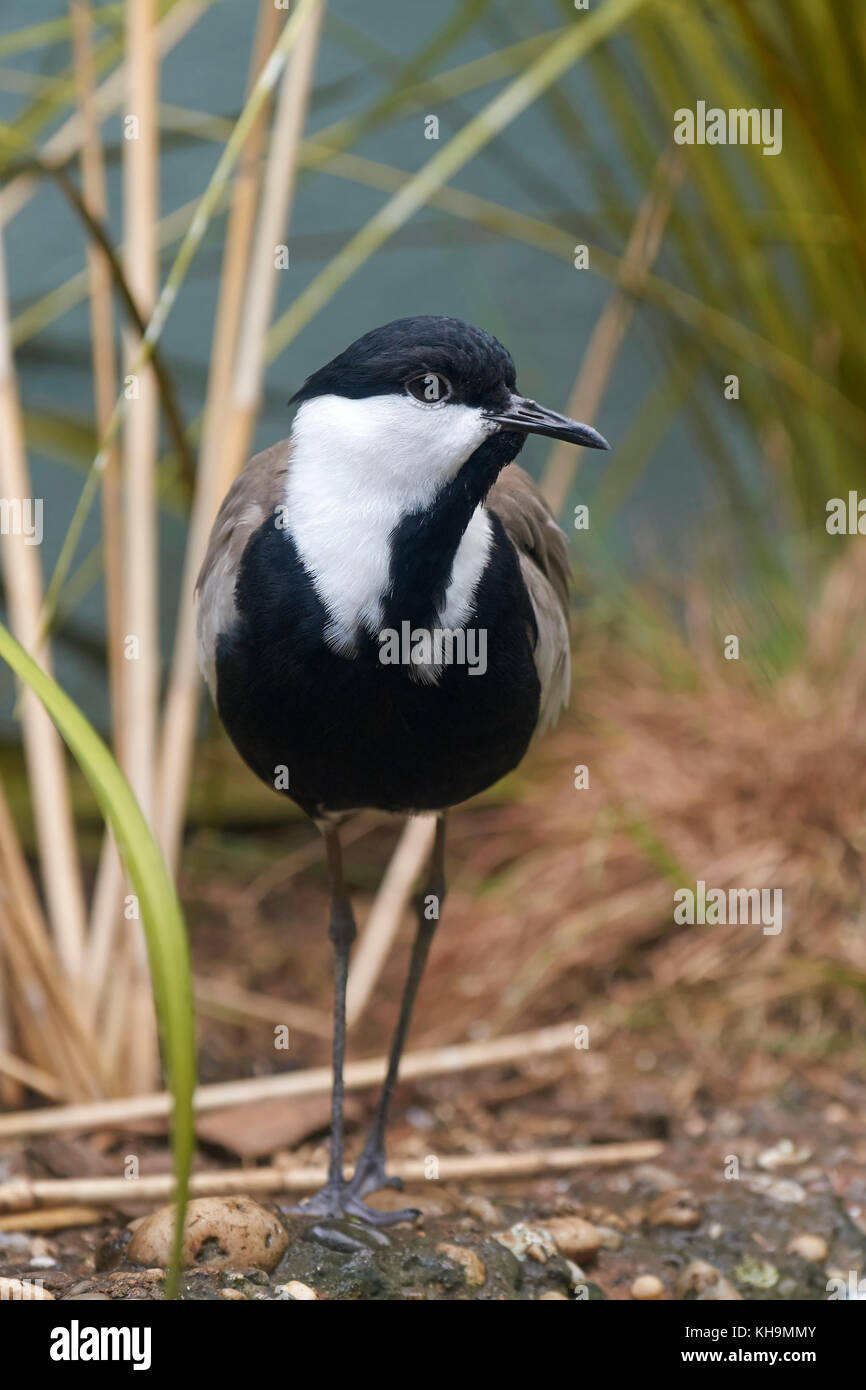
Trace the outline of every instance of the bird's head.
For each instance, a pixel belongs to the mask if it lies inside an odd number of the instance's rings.
[[[405,487],[412,477],[434,487],[454,478],[469,459],[482,460],[490,479],[517,456],[529,434],[537,434],[585,447],[606,449],[610,446],[596,430],[537,404],[517,393],[515,365],[509,352],[489,333],[452,317],[426,316],[397,320],[368,332],[308,379],[292,400],[300,406],[293,431],[297,444],[316,443],[320,454],[325,440],[332,450],[351,451],[361,469],[371,469]]]

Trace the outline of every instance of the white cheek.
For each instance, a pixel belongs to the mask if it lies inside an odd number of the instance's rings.
[[[445,480],[450,479],[497,426],[485,418],[480,408],[448,403],[426,406],[403,394],[392,394],[355,400],[335,395],[320,397],[301,405],[292,428],[297,451],[327,457],[329,468],[338,468],[353,493],[397,498],[405,511],[427,504]]]
[[[299,407],[292,430],[292,457],[287,478],[288,528],[329,616],[329,639],[336,648],[349,649],[360,624],[375,633],[380,625],[382,599],[389,585],[391,532],[405,515],[429,506],[436,494],[498,426],[484,417],[480,408],[448,403],[426,407],[407,396],[394,394],[355,400],[334,395],[315,398]],[[456,589],[447,607],[457,615],[467,607],[473,583],[461,564],[455,564]],[[477,555],[479,538],[486,535],[486,527],[463,539]]]

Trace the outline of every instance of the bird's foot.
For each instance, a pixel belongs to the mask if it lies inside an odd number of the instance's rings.
[[[386,1175],[384,1149],[364,1150],[358,1160],[352,1177],[348,1185],[351,1192],[359,1198],[387,1188],[402,1192],[404,1185],[401,1178]]]
[[[380,1227],[394,1225],[400,1222],[416,1220],[421,1214],[418,1209],[403,1209],[395,1211],[381,1211],[370,1207],[360,1199],[360,1188],[354,1188],[354,1177],[352,1182],[326,1183],[322,1189],[297,1207],[285,1209],[292,1214],[322,1217],[354,1217],[371,1226]],[[362,1191],[375,1191],[384,1184],[378,1183]]]

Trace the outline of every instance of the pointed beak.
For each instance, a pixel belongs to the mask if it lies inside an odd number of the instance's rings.
[[[556,439],[578,446],[608,450],[610,446],[601,434],[590,426],[576,421],[539,405],[535,401],[513,394],[508,405],[502,412],[488,412],[488,418],[500,424],[503,429],[530,434],[538,434]]]

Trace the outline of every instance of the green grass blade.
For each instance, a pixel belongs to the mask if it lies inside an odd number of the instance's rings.
[[[87,778],[104,817],[112,831],[139,902],[146,940],[168,1084],[174,1100],[172,1129],[177,1211],[173,1257],[166,1281],[166,1296],[175,1297],[178,1287],[183,1229],[194,1143],[192,1102],[196,1076],[194,1024],[189,950],[182,910],[161,850],[125,778],[108,748],[76,705],[0,623],[0,656],[38,697]]]

